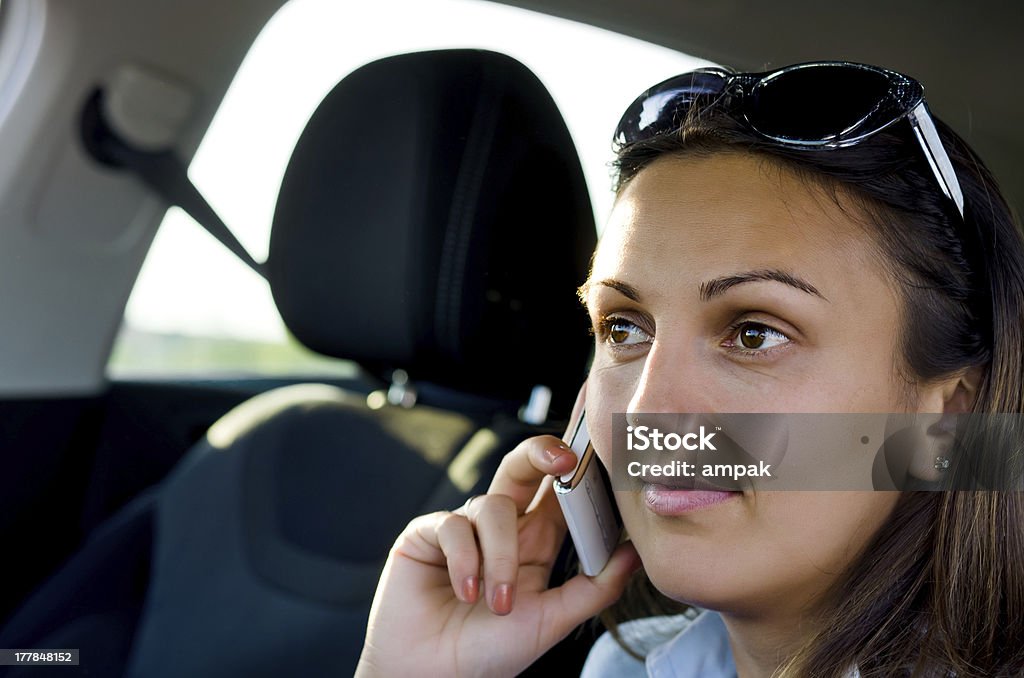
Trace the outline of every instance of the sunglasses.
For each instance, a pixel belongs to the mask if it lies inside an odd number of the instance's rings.
[[[904,119],[908,121],[941,190],[955,205],[962,219],[964,214],[963,195],[951,162],[941,142],[923,96],[923,86],[917,81],[899,73],[873,66],[846,62],[815,62],[795,65],[764,73],[734,73],[720,68],[707,68],[672,77],[645,92],[627,108],[616,129],[614,141],[620,147],[677,131],[686,120],[689,109],[695,102],[716,102],[726,97],[748,127],[758,135],[778,145],[800,149],[823,150],[852,146]]]

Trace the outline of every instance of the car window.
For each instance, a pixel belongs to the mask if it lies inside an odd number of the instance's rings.
[[[294,144],[319,101],[345,75],[363,64],[388,55],[429,49],[475,47],[507,53],[530,67],[549,89],[565,117],[581,157],[599,225],[613,202],[609,180],[610,134],[622,109],[643,89],[667,76],[706,64],[683,54],[579,23],[480,0],[383,0],[372,3],[339,3],[334,0],[291,0],[271,19],[248,53],[190,166],[190,177],[257,260],[265,259],[277,190]],[[179,209],[171,208],[161,224],[129,300],[108,369],[112,377],[147,375],[231,375],[350,374],[353,366],[312,354],[290,336],[275,308],[267,283],[234,257]]]

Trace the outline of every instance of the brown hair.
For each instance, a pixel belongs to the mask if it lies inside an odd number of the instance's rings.
[[[665,155],[707,155],[724,152],[755,153],[790,170],[835,197],[851,198],[865,215],[884,265],[901,294],[900,367],[910,387],[974,369],[983,372],[973,408],[977,412],[1024,413],[1024,237],[990,172],[966,143],[941,121],[935,121],[963,189],[966,215],[962,220],[953,203],[939,191],[933,175],[906,124],[897,124],[852,147],[823,151],[792,150],[767,142],[711,101],[707,106],[692,106],[680,131],[617,149],[617,192],[654,160]],[[829,593],[830,605],[813,636],[776,673],[781,676],[845,677],[854,665],[862,676],[1007,676],[1024,674],[1024,495],[1015,491],[904,492],[888,520]],[[602,618],[620,641],[615,619],[681,611],[685,607],[658,594],[641,572],[620,604]]]

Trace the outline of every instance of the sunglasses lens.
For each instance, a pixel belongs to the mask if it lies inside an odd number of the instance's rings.
[[[672,78],[650,89],[633,102],[623,115],[616,130],[615,139],[618,144],[628,144],[674,130],[681,126],[691,105],[700,98],[714,98],[721,94],[727,78],[723,73],[711,71],[697,71]]]
[[[747,104],[746,116],[751,125],[764,135],[781,140],[811,143],[842,139],[844,133],[855,135],[873,132],[893,120],[893,106],[903,105],[889,94],[894,84],[885,72],[866,68],[852,68],[847,65],[817,65],[782,71],[761,81],[753,90]],[[896,111],[897,116],[907,111]]]

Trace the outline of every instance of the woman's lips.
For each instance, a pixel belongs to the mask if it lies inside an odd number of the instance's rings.
[[[724,491],[700,489],[678,489],[654,483],[645,483],[643,487],[643,494],[646,506],[657,515],[666,516],[680,515],[711,507],[741,496],[741,492]]]

